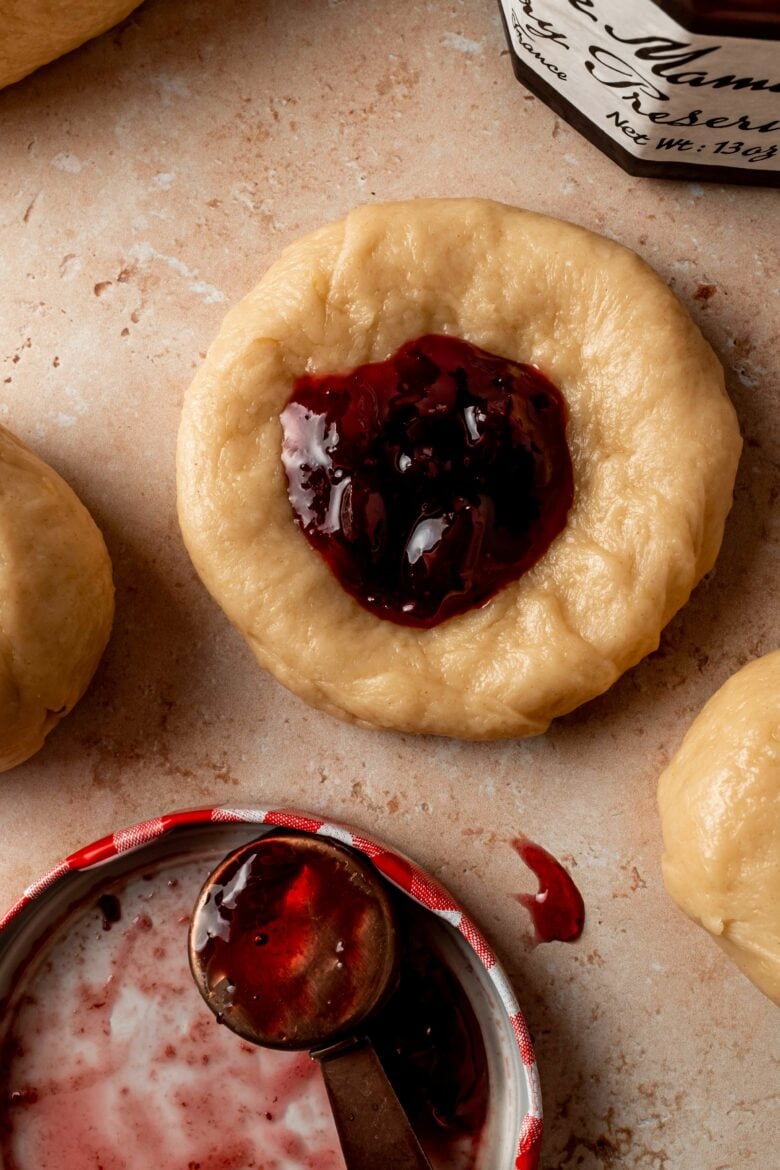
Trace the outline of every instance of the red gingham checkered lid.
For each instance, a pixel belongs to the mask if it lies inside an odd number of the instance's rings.
[[[444,886],[403,855],[348,825],[327,821],[296,809],[216,808],[209,807],[175,812],[151,819],[118,831],[73,853],[32,884],[0,920],[0,934],[31,903],[69,873],[85,870],[154,841],[175,830],[200,824],[253,824],[288,828],[331,837],[357,849],[366,855],[383,875],[420,905],[446,921],[462,935],[487,973],[508,1015],[520,1054],[528,1103],[527,1111],[522,1124],[514,1170],[536,1170],[542,1133],[541,1093],[532,1039],[510,984],[491,947],[477,926]]]

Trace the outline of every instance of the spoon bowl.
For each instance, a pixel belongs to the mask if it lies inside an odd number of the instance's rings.
[[[348,1170],[373,1170],[381,1164],[398,1170],[432,1170],[370,1041],[361,1031],[393,991],[398,980],[398,934],[391,903],[379,874],[363,856],[330,838],[279,831],[232,852],[209,876],[198,897],[189,932],[189,963],[198,988],[218,1020],[254,1044],[277,1049],[309,1049],[320,1064]]]
[[[330,839],[289,832],[272,833],[233,852],[212,872],[198,897],[189,932],[189,963],[199,990],[219,1021],[252,1043],[279,1049],[311,1049],[329,1046],[356,1033],[381,1006],[397,984],[398,948],[395,918],[387,891],[371,863],[353,850]]]

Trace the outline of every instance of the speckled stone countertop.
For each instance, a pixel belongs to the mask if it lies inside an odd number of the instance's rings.
[[[33,761],[0,778],[0,902],[4,906],[61,855],[120,826],[177,806],[240,801],[295,804],[363,825],[410,853],[448,884],[480,920],[508,966],[536,1039],[547,1116],[543,1166],[560,1170],[767,1170],[776,1160],[778,1014],[706,937],[676,910],[662,891],[655,780],[702,703],[739,665],[773,647],[778,615],[777,533],[769,513],[777,486],[778,307],[777,192],[630,178],[517,85],[493,0],[268,0],[150,0],[119,28],[0,95],[0,416],[80,492],[106,534],[115,569],[118,607],[113,640],[89,693]],[[195,577],[179,537],[174,504],[174,443],[182,394],[230,303],[246,292],[287,241],[362,202],[432,194],[489,196],[568,218],[621,240],[649,259],[682,298],[721,357],[746,440],[733,509],[718,566],[667,630],[660,649],[599,698],[532,741],[478,745],[356,730],[309,709],[263,674]],[[580,943],[533,946],[529,917],[513,896],[535,885],[508,843],[521,830],[567,861],[584,895],[589,919]]]

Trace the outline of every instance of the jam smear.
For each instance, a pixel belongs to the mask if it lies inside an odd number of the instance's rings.
[[[583,899],[572,878],[560,862],[543,848],[523,837],[519,837],[512,842],[513,847],[524,862],[536,875],[539,882],[539,891],[533,895],[523,894],[515,895],[517,901],[528,909],[532,918],[538,942],[561,941],[575,941],[582,935],[585,919],[585,908]]]
[[[376,975],[371,948],[377,943],[377,922],[384,922],[383,910],[370,883],[338,854],[307,849],[301,845],[267,836],[248,854],[245,850],[219,874],[197,919],[194,947],[223,1020],[229,1018],[233,1029],[251,1039],[254,1034],[302,1048],[310,1047],[316,1037],[343,1032],[355,1015],[355,1005],[367,1000],[366,979]]]
[[[139,874],[114,885],[124,907],[121,921],[95,944],[94,895],[71,930],[46,949],[51,963],[41,964],[21,1001],[15,1002],[3,1019],[9,1030],[0,1037],[0,1165],[7,1170],[80,1170],[102,1166],[107,1170],[186,1170],[244,1170],[260,1162],[270,1170],[293,1166],[303,1170],[345,1170],[319,1069],[305,1052],[272,1052],[241,1041],[225,1028],[217,1028],[195,990],[186,967],[186,930],[180,928],[205,876],[202,859],[180,866],[181,884],[166,881],[164,869],[151,889]],[[485,1047],[473,1007],[439,949],[429,915],[389,890],[400,934],[401,966],[399,986],[372,1022],[371,1034],[435,1170],[472,1170],[486,1163],[481,1141],[490,1091]],[[143,1004],[142,1057],[149,1076],[139,1078],[138,1004]],[[109,958],[108,966],[94,965],[95,945]],[[154,913],[151,931],[137,925],[147,910]],[[261,952],[267,946],[255,931],[250,945]]]
[[[402,625],[429,627],[486,603],[497,591],[533,567],[563,528],[573,499],[573,471],[566,438],[567,408],[561,393],[536,367],[510,361],[456,338],[431,334],[407,343],[385,361],[361,366],[346,374],[300,377],[281,417],[284,435],[282,452],[290,500],[298,525],[345,589],[362,606],[378,616]]]

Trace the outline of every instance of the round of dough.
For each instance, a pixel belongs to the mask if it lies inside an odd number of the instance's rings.
[[[707,929],[744,973],[769,997],[780,1005],[780,650],[749,663],[727,681],[703,708],[659,781],[658,796],[664,841],[663,874],[668,892],[686,914]]]
[[[42,746],[46,736],[78,701],[89,683],[109,637],[115,607],[110,560],[101,534],[85,507],[61,477],[5,429],[0,426],[0,771],[5,771],[30,757]]]
[[[613,242],[564,222],[485,200],[452,199],[367,206],[289,246],[252,292],[230,312],[186,396],[178,446],[179,515],[185,543],[206,586],[249,642],[259,662],[310,703],[361,724],[474,739],[527,736],[543,732],[553,719],[606,690],[620,674],[657,646],[661,629],[716,560],[742,442],[720,365],[683,308],[655,273],[634,254]],[[369,613],[346,593],[294,522],[282,460],[280,417],[299,375],[340,372],[385,359],[407,341],[429,333],[454,335],[503,358],[537,365],[567,399],[575,496],[565,527],[533,568],[479,607],[426,630],[400,626]]]
[[[5,0],[0,5],[0,88],[13,83],[43,65],[68,52],[105,31],[121,20],[140,4],[142,0]]]

